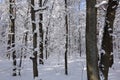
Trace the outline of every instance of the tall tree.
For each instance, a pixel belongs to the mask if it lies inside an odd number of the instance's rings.
[[[65,49],[66,47],[65,54],[65,74],[68,75],[68,65],[67,65],[68,63],[67,59],[68,49],[68,21],[67,8],[67,0],[65,0],[65,12],[66,10],[65,20],[66,32],[66,40]]]
[[[29,1],[27,2],[28,6],[26,14],[26,17],[24,25],[25,29],[27,30],[24,34],[25,38],[24,39],[25,50],[24,53],[25,51],[24,58],[26,58],[28,43],[28,35],[29,25],[28,27],[29,21],[28,23],[29,19],[30,9],[30,1]]]
[[[43,14],[41,12],[39,15],[40,22],[39,23],[39,31],[40,41],[39,46],[40,50],[39,61],[40,64],[43,64],[43,27],[42,23],[43,19]],[[39,7],[42,7],[42,0],[39,0]]]
[[[18,75],[16,73],[16,58],[15,45],[15,21],[16,13],[15,4],[15,0],[9,0],[9,9],[10,17],[9,15],[10,19],[9,31],[8,40],[8,50],[10,50],[10,53],[12,49],[12,53],[10,54],[12,54],[13,62],[13,67],[14,65],[13,70],[13,76],[14,76]],[[8,55],[10,56],[9,53]]]
[[[49,34],[48,36],[49,32],[49,27],[51,23],[51,18],[48,19],[48,23],[46,27],[45,42],[45,48],[46,60],[48,58],[50,54],[48,52],[48,48],[49,36],[48,38]],[[55,3],[55,0],[54,0],[52,4],[52,6],[50,10],[50,14],[52,15]],[[45,1],[44,2],[44,6],[45,4],[47,0]]]
[[[97,0],[86,0],[86,7],[87,5],[86,9],[87,7],[86,12],[86,59],[87,63],[86,61],[87,65],[87,74],[88,80],[100,80],[99,76],[98,63],[98,57],[97,42],[97,38],[96,34],[97,28],[96,30],[97,19],[96,14],[97,16],[97,11],[95,7],[96,1]]]
[[[31,21],[32,19],[31,23],[32,21],[32,25],[33,39],[33,57],[30,57],[31,61],[32,59],[33,65],[33,74],[34,78],[37,77],[38,77],[38,73],[37,62],[37,34],[36,29],[35,16],[34,6],[35,6],[34,0],[31,0]]]
[[[101,49],[102,47],[101,57],[99,66],[102,73],[103,73],[104,79],[104,80],[108,80],[108,77],[109,67],[111,67],[113,63],[113,53],[112,55],[113,51],[113,27],[115,16],[116,10],[119,3],[119,0],[109,0],[108,3],[108,5],[105,18],[104,33],[103,32],[102,44]]]

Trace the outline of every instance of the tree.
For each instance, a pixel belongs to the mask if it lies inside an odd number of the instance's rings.
[[[44,64],[43,61],[43,27],[42,23],[43,19],[43,14],[41,12],[39,15],[40,22],[39,23],[39,31],[40,41],[39,46],[40,50],[39,61],[40,64]],[[42,0],[39,0],[39,7],[42,7]]]
[[[14,68],[13,66],[13,74],[11,75],[16,76],[17,75],[16,72],[16,58],[15,45],[15,21],[16,13],[15,4],[15,0],[9,0],[9,11],[10,17],[9,15],[10,21],[9,30],[8,41],[8,45],[7,49],[12,52],[11,55],[12,53],[13,64]],[[10,57],[10,53],[8,53],[9,59]]]
[[[25,21],[24,26],[27,31],[24,32],[24,38],[25,36],[24,41],[25,49],[24,53],[25,51],[24,58],[26,58],[27,54],[26,56],[27,52],[28,42],[28,35],[29,31],[28,33],[29,28],[28,24],[29,26],[29,21],[28,23],[29,19],[29,15],[30,11],[29,13],[30,7],[29,8],[30,4],[30,1],[26,4],[28,4],[28,8],[27,9]]]
[[[46,27],[45,40],[45,48],[46,60],[48,58],[50,54],[49,55],[48,48],[49,36],[48,38],[49,34],[49,27],[51,23],[51,18],[49,18],[48,21],[48,23]],[[54,0],[52,4],[52,6],[49,13],[51,14],[49,15],[52,15],[54,7],[55,1],[56,0]],[[47,0],[45,2],[44,0],[44,5],[45,5]]]
[[[97,34],[96,36],[97,28],[96,30],[97,25],[96,27],[97,21],[97,16],[96,18],[97,13],[96,15],[97,11],[95,7],[96,1],[97,0],[86,0],[86,7],[87,5],[86,9],[87,7],[86,16],[86,54],[87,68],[87,74],[88,80],[100,80],[99,76],[98,63],[98,57],[97,42]]]
[[[31,0],[31,15],[32,25],[33,39],[33,57],[30,57],[31,61],[32,59],[33,65],[33,74],[34,78],[37,77],[38,77],[38,73],[37,62],[37,35],[36,28],[35,17],[34,4],[35,6],[34,1],[35,0]]]
[[[101,45],[102,50],[101,54],[100,65],[99,63],[100,70],[102,73],[104,77],[104,80],[108,80],[108,77],[109,67],[111,67],[113,63],[113,27],[115,16],[116,10],[119,3],[119,0],[109,0],[108,3],[108,5],[105,18],[104,31],[102,41],[102,47]]]
[[[65,74],[68,75],[68,67],[67,63],[68,65],[67,60],[68,48],[68,22],[67,9],[67,0],[65,0],[65,8],[66,12],[65,19],[66,33],[66,40],[65,49],[66,47],[65,54]]]

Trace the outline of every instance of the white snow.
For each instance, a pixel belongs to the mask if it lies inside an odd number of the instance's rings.
[[[64,61],[61,57],[61,61],[55,60],[58,58],[54,58],[58,56],[55,56],[53,57],[48,58],[48,60],[46,60],[44,65],[40,65],[38,66],[39,72],[39,77],[36,79],[35,80],[81,80],[86,80],[86,72],[85,59],[84,55],[80,60],[80,57],[69,57],[68,66],[68,75],[65,75],[64,72]],[[2,59],[0,57],[0,79],[3,80],[33,80],[35,79],[33,79],[32,62],[30,59],[24,59],[23,62],[21,72],[21,76],[19,76],[13,77],[12,74],[12,60]],[[16,61],[19,62],[19,60]]]
[[[68,75],[65,75],[64,72],[64,61],[62,57],[60,61],[58,61],[56,57],[58,56],[52,56],[46,60],[45,59],[45,64],[43,65],[38,65],[39,73],[39,78],[38,76],[35,80],[87,80],[86,72],[85,57],[86,56],[79,57],[74,55],[74,56],[69,57],[68,66]],[[12,60],[5,59],[0,57],[0,79],[3,80],[34,80],[32,71],[32,61],[29,59],[23,59],[23,61],[21,71],[21,76],[19,76],[13,77],[12,74]],[[119,80],[120,68],[120,61],[119,59],[115,59],[115,62],[112,68],[110,68],[109,75],[109,80]],[[17,61],[19,64],[19,59]]]

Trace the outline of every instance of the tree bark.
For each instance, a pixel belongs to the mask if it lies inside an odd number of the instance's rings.
[[[86,0],[86,4],[87,8],[86,13],[86,56],[87,70],[87,74],[88,80],[100,80],[98,66],[98,56],[97,41],[97,34],[96,36],[97,29],[97,25],[96,27],[97,21],[97,16],[96,18],[97,14],[97,11],[95,7],[96,3],[96,0]]]
[[[43,19],[43,14],[41,12],[39,15],[40,22],[39,23],[39,31],[40,41],[39,45],[40,51],[39,60],[39,64],[44,64],[43,59],[43,27],[42,23]],[[39,0],[39,7],[42,7],[42,0]]]
[[[107,11],[105,19],[104,31],[102,41],[102,50],[101,54],[100,65],[99,63],[100,70],[103,74],[104,78],[104,80],[108,80],[108,77],[109,67],[111,67],[113,63],[113,53],[112,55],[113,51],[113,27],[115,16],[116,10],[119,3],[119,0],[109,0],[108,3]]]
[[[9,31],[10,33],[8,36],[9,40],[8,38],[8,50],[10,50],[10,49],[13,50],[11,54],[12,54],[13,64],[13,74],[11,75],[16,76],[17,75],[16,72],[16,58],[15,45],[15,14],[16,16],[15,11],[16,13],[15,8],[15,0],[9,0],[9,9],[10,17],[9,15],[10,19],[10,27],[9,25],[10,29]],[[8,54],[9,56],[10,58],[10,54]],[[12,51],[10,51],[10,52],[11,52]]]
[[[45,43],[45,47],[46,59],[47,59],[49,55],[48,52],[48,26],[47,25],[46,30]]]
[[[66,12],[65,19],[66,33],[66,40],[65,49],[66,47],[65,56],[65,74],[68,75],[68,63],[67,59],[68,49],[68,21],[67,8],[67,0],[65,0],[65,8]]]
[[[32,25],[33,39],[33,57],[30,57],[31,61],[32,59],[33,65],[33,74],[34,78],[37,77],[38,77],[38,73],[37,60],[37,35],[36,28],[35,17],[34,4],[35,6],[34,1],[35,0],[31,0],[31,15]]]

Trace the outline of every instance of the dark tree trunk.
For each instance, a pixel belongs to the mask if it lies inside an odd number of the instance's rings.
[[[10,54],[11,44],[11,35],[9,30],[8,36],[7,47],[7,51],[8,51],[6,55],[8,58],[9,60],[11,56],[10,57],[11,52]],[[10,26],[9,25],[9,27],[10,27]]]
[[[24,58],[26,58],[27,54],[27,44],[28,40],[27,42],[28,36],[28,32],[26,32],[25,35],[25,51]]]
[[[66,40],[65,49],[66,47],[65,56],[65,74],[68,75],[68,63],[67,59],[68,49],[68,22],[67,9],[67,0],[65,0],[65,8],[66,12],[65,19],[66,33]]]
[[[48,44],[48,26],[47,25],[46,30],[45,43],[45,49],[46,47],[45,51],[46,55],[46,59],[47,59],[49,55],[47,50]]]
[[[21,72],[22,60],[23,52],[23,48],[21,48],[21,51],[20,60],[18,72],[18,75],[21,76]]]
[[[82,43],[81,38],[81,33],[79,29],[79,37],[78,42],[79,40],[79,44],[78,48],[79,46],[79,52],[81,58],[82,53],[81,44],[82,46],[81,41]]]
[[[41,12],[39,15],[40,22],[39,23],[39,31],[40,41],[39,45],[40,51],[39,60],[39,64],[44,64],[43,59],[43,27],[42,23],[43,19],[43,14]],[[42,7],[42,0],[39,0],[39,7]]]
[[[9,7],[10,9],[9,9],[10,16],[9,17],[10,17],[10,26],[9,27],[10,27],[9,33],[10,32],[10,34],[8,36],[9,39],[8,39],[8,45],[10,46],[8,47],[8,51],[9,49],[13,48],[13,51],[12,51],[13,65],[14,67],[13,67],[13,74],[11,75],[16,76],[17,74],[16,74],[16,52],[15,52],[15,6],[14,5],[15,5],[15,0],[9,0],[9,2],[10,4],[9,4]],[[14,7],[13,6],[14,6]],[[11,51],[10,51],[11,52]],[[9,56],[10,56],[10,55]]]
[[[87,5],[86,9],[87,7],[86,14],[86,56],[87,70],[87,74],[88,80],[100,80],[98,66],[98,56],[97,41],[97,33],[96,35],[97,29],[97,25],[96,27],[97,21],[97,16],[96,18],[97,14],[97,11],[95,7],[96,3],[96,0],[86,0],[86,7]]]
[[[36,51],[37,45],[37,35],[36,28],[35,17],[34,4],[35,6],[34,1],[35,0],[31,0],[31,15],[32,25],[33,39],[33,57],[30,57],[31,61],[32,59],[33,65],[33,74],[34,78],[37,77],[38,77],[38,73],[37,62],[37,49]]]
[[[113,35],[112,37],[113,33],[113,25],[115,17],[116,10],[119,3],[119,0],[109,0],[108,4],[107,11],[105,19],[104,31],[103,35],[102,44],[102,50],[101,54],[100,65],[99,63],[100,70],[103,74],[104,78],[104,80],[108,80],[108,77],[109,67],[111,67],[113,63],[113,53],[112,55],[113,51]]]

